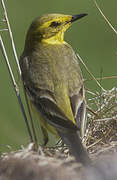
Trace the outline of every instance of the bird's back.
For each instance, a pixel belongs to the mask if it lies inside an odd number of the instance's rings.
[[[22,73],[27,75],[25,76],[23,75],[25,82],[25,78],[29,78],[27,79],[34,84],[38,85],[38,87],[52,91],[54,91],[56,87],[59,83],[61,83],[67,86],[69,90],[69,94],[71,95],[75,93],[82,85],[83,84],[81,70],[80,70],[77,58],[71,46],[66,43],[67,44],[60,44],[56,45],[44,44],[40,45],[32,51],[26,52],[22,56],[20,63],[24,71],[24,69],[26,70]]]
[[[40,45],[31,52],[32,51],[25,52],[22,57],[20,62],[21,66],[23,69],[23,77],[26,87],[30,92],[30,89],[34,91],[35,88],[35,93],[37,97],[40,92],[40,89],[42,94],[46,92],[51,94],[55,100],[57,104],[62,110],[69,118],[70,119],[75,122],[74,120],[73,113],[71,107],[70,101],[70,97],[75,94],[79,93],[80,90],[83,85],[82,75],[79,66],[77,58],[71,46],[66,43],[64,44],[55,44],[57,45],[49,44],[42,44]]]

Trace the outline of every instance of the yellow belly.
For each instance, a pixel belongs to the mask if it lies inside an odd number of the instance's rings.
[[[57,137],[55,138],[59,138],[59,136],[55,128],[48,123],[38,112],[35,107],[32,103],[28,97],[28,100],[31,111],[34,115],[34,116],[38,118],[41,129],[43,129],[44,129],[45,133],[44,134],[43,130],[42,131],[44,138],[44,139],[48,138],[48,130],[49,131]],[[45,137],[46,135],[47,137]]]

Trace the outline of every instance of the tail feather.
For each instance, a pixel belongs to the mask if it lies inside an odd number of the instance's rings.
[[[68,118],[60,108],[52,101],[46,97],[44,97],[38,98],[40,97],[36,98],[34,102],[33,102],[37,110],[42,116],[42,117],[46,119],[49,124],[54,127],[59,135],[62,139],[65,144],[67,145],[70,150],[70,151],[72,154],[76,159],[76,160],[80,162],[84,165],[88,165],[90,164],[90,160],[87,153],[86,152],[83,146],[80,138],[78,132],[78,127],[69,119]]]
[[[67,134],[65,131],[65,133],[60,131],[59,133],[58,131],[58,133],[62,139],[63,141],[68,147],[72,155],[75,157],[76,161],[80,162],[85,166],[89,166],[91,163],[91,161],[86,151],[83,146],[80,138],[78,134],[78,131],[77,131],[73,133],[70,133],[69,130]]]

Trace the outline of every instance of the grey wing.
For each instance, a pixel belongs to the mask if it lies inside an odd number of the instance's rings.
[[[72,109],[75,120],[78,127],[79,129],[80,127],[80,131],[81,137],[84,137],[85,132],[86,128],[86,122],[87,124],[86,117],[86,106],[85,93],[84,86],[82,86],[78,92],[77,93],[77,94],[71,96],[70,99]]]

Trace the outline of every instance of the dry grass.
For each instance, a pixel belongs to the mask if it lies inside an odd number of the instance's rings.
[[[88,125],[85,137],[84,137],[83,141],[87,148],[90,153],[100,153],[108,150],[112,150],[110,149],[113,148],[115,149],[117,146],[117,88],[113,88],[110,90],[100,92],[102,93],[97,92],[95,95],[93,92],[92,99],[91,97],[88,101],[88,115],[87,113],[88,121]]]
[[[107,91],[98,92],[92,95],[92,97],[88,101],[88,125],[85,137],[84,137],[83,141],[88,151],[94,165],[87,168],[83,168],[81,164],[75,162],[73,157],[70,156],[67,148],[60,143],[56,146],[51,148],[40,148],[39,146],[38,152],[33,151],[33,143],[28,148],[2,155],[0,161],[0,180],[20,180],[20,179],[24,180],[28,179],[29,180],[60,180],[58,179],[65,180],[89,180],[93,179],[98,180],[116,180],[117,174],[116,167],[117,169],[117,160],[116,155],[112,156],[108,156],[112,153],[117,151],[117,88],[112,89]]]

